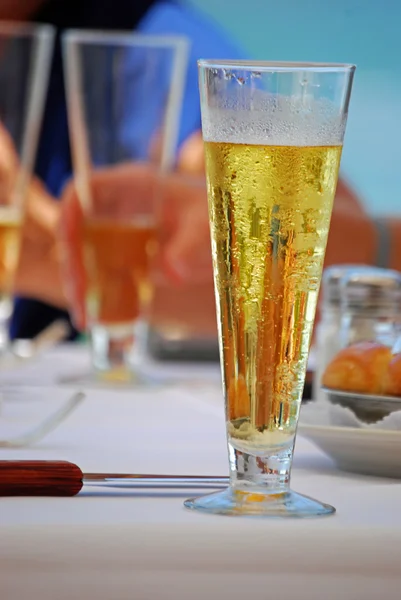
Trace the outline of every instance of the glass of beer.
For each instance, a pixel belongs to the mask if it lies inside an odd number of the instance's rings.
[[[97,378],[109,382],[147,383],[140,366],[147,343],[147,317],[152,295],[150,271],[157,244],[156,228],[157,214],[157,177],[174,166],[178,137],[178,128],[186,69],[187,44],[185,39],[134,34],[70,31],[64,37],[67,103],[75,183],[79,198],[83,222],[81,239],[86,276],[86,318],[91,340],[92,362]]]
[[[215,61],[200,60],[199,64],[203,135],[204,139],[216,298],[231,485],[225,491],[185,501],[186,507],[210,513],[237,515],[308,517],[333,513],[335,508],[290,491],[290,476],[295,438],[325,251],[338,175],[354,70],[353,65]]]
[[[8,326],[13,307],[12,296],[14,280],[19,259],[22,227],[29,190],[41,185],[32,179],[44,106],[47,93],[54,38],[54,30],[51,26],[43,25],[38,26],[14,23],[0,23],[0,355],[7,351],[9,344]]]

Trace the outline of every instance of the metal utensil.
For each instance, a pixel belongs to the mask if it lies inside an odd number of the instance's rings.
[[[16,340],[12,343],[11,350],[11,360],[13,359],[18,364],[23,363],[30,359],[34,358],[39,354],[49,350],[62,341],[66,339],[69,334],[70,330],[68,323],[63,319],[59,319],[52,323],[31,340]]]
[[[65,339],[69,332],[69,328],[68,323],[62,319],[54,322],[42,331],[34,338],[30,340],[17,340],[12,343],[10,347],[10,352],[3,357],[0,363],[0,373],[13,370],[27,364],[41,354],[50,349]]]
[[[85,394],[81,392],[76,392],[58,409],[51,414],[38,424],[31,429],[20,435],[7,439],[0,439],[0,448],[16,448],[29,446],[44,438],[47,434],[54,430],[85,398]]]
[[[172,475],[89,473],[84,474],[78,466],[66,461],[0,461],[0,496],[74,496],[78,494],[83,486],[112,487],[135,489],[215,489],[225,487],[230,483],[228,477],[214,476]]]
[[[10,353],[6,355],[0,363],[0,374],[25,365],[42,353],[49,350],[68,336],[69,328],[68,323],[63,319],[54,322],[39,333],[36,337],[31,340],[17,340],[12,344]],[[31,429],[22,434],[10,439],[0,439],[0,448],[15,448],[29,446],[42,439],[53,430],[82,402],[86,395],[81,392],[75,392],[67,401],[64,405]]]

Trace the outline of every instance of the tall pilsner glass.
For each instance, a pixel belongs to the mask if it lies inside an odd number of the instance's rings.
[[[353,65],[214,61],[199,62],[203,134],[205,146],[213,257],[230,471],[230,486],[225,491],[186,501],[186,507],[214,513],[241,515],[292,516],[301,517],[330,514],[335,508],[290,491],[290,475],[297,424],[334,195],[336,188],[354,70]]]
[[[0,22],[0,355],[8,350],[8,323],[12,308],[12,291],[15,272],[18,264],[21,232],[25,211],[26,197],[33,173],[44,106],[47,93],[55,30],[50,26]]]
[[[141,369],[141,360],[146,348],[148,310],[152,296],[150,271],[157,245],[157,195],[149,190],[146,196],[138,192],[135,187],[119,186],[119,178],[130,168],[132,173],[138,173],[146,162],[153,163],[157,171],[166,171],[174,165],[187,57],[187,43],[185,38],[123,33],[69,31],[64,36],[67,100],[75,180],[84,219],[83,240],[87,281],[86,307],[88,326],[91,334],[92,362],[96,377],[113,383],[124,382],[147,384],[147,379]]]

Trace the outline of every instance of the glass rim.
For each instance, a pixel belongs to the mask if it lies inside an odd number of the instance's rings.
[[[229,59],[199,59],[197,62],[199,68],[206,69],[214,68],[215,69],[234,68],[240,70],[270,72],[295,72],[302,71],[325,72],[352,72],[356,69],[356,65],[351,63],[298,62],[286,61],[237,60]]]
[[[91,30],[69,29],[62,33],[63,44],[72,45],[93,45],[116,46],[125,46],[157,48],[182,48],[186,49],[188,45],[188,40],[186,36],[180,35],[171,35],[167,36],[161,35],[151,35],[123,30],[110,32],[106,30]]]
[[[54,37],[56,30],[53,25],[45,23],[31,23],[15,21],[16,22],[4,21],[0,20],[0,35],[7,35],[11,36],[14,35],[20,37],[33,37],[37,36],[44,37]]]

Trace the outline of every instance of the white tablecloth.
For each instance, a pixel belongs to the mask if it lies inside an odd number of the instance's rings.
[[[77,498],[0,498],[0,596],[2,600],[20,600],[24,597],[63,600],[68,598],[140,600],[144,599],[259,598],[360,599],[401,599],[401,484],[395,481],[339,473],[329,459],[304,439],[298,438],[292,480],[293,489],[336,505],[336,516],[303,521],[240,519],[192,513],[183,508],[184,493],[168,494],[86,488]],[[140,390],[87,389],[87,399],[61,426],[32,449],[0,450],[0,459],[60,459],[74,461],[85,471],[101,471],[215,474],[226,474],[227,466],[222,402],[217,367],[171,367],[174,380],[181,375],[188,381]],[[68,396],[72,386],[54,386],[59,377],[87,367],[83,350],[73,352],[62,348],[16,372],[3,375],[4,402],[0,416],[2,436],[9,426],[22,429],[32,423],[34,416],[52,410]],[[15,397],[4,385],[16,384],[30,384]],[[35,386],[45,381],[49,387],[36,390]]]

